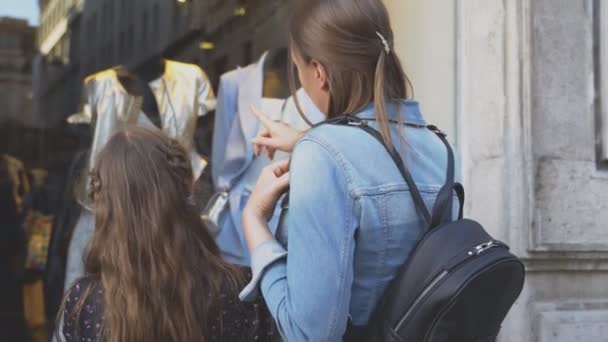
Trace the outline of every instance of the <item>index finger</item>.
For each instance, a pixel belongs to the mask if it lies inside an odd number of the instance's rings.
[[[263,126],[269,129],[273,126],[274,122],[263,113],[259,110],[253,105],[250,106],[250,107],[254,115],[259,119]]]

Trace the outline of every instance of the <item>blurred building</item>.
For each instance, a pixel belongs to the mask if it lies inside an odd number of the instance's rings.
[[[40,11],[44,10],[44,9],[49,2],[51,0],[38,0],[39,6],[39,8],[42,10]]]
[[[26,20],[15,19],[6,17],[0,18],[0,122],[8,120],[22,121],[26,122],[30,120],[31,104],[31,59],[34,54],[34,40],[35,28],[29,26]]]
[[[64,119],[70,114],[78,111],[80,101],[79,92],[81,82],[79,74],[80,62],[80,27],[82,8],[85,0],[47,0],[39,1],[40,11],[40,22],[36,39],[37,54],[32,61],[33,105],[32,111],[34,118],[33,126],[39,130],[37,137],[39,146],[37,156],[29,163],[49,169],[49,183],[60,189],[56,179],[65,173],[72,157],[78,147],[79,138],[75,128],[67,126]]]
[[[37,46],[39,54],[34,61],[34,111],[38,124],[42,127],[53,127],[57,125],[70,113],[76,112],[79,100],[77,90],[80,82],[78,70],[80,65],[80,17],[82,12],[83,0],[49,0],[40,2],[40,24],[37,37]]]
[[[32,100],[31,60],[35,52],[35,28],[29,26],[28,21],[4,17],[0,21],[0,153],[5,153],[30,159],[35,153],[37,144],[30,146],[24,146],[23,142],[35,142],[35,131],[26,128],[34,119],[31,112]]]

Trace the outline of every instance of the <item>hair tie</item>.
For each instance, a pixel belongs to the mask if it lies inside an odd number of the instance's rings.
[[[386,39],[380,32],[376,31],[377,36],[379,37],[382,42],[382,43],[384,46],[385,51],[387,55],[389,55],[391,50],[388,42]]]

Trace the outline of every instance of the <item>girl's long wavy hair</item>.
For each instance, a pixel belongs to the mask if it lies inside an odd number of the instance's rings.
[[[86,296],[96,285],[103,289],[103,340],[110,342],[165,341],[205,341],[205,323],[211,319],[209,313],[215,304],[214,299],[220,297],[220,290],[232,289],[236,293],[238,283],[241,279],[237,269],[222,260],[217,246],[190,200],[194,184],[193,173],[187,152],[177,141],[167,137],[160,132],[141,128],[129,128],[114,135],[97,157],[90,179],[90,195],[93,201],[96,227],[85,258],[85,275],[91,280],[76,304],[75,315],[80,315]]]

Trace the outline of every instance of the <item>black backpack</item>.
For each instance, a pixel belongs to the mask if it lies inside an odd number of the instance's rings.
[[[391,156],[408,185],[418,212],[428,225],[416,247],[383,294],[367,325],[363,327],[354,326],[349,322],[344,341],[445,342],[491,342],[496,340],[503,320],[522,290],[525,274],[523,263],[509,251],[509,247],[488,234],[479,223],[463,218],[464,190],[461,184],[454,182],[454,157],[452,149],[442,132],[434,126],[428,126],[444,143],[448,152],[448,162],[446,182],[439,192],[431,214],[427,209],[413,179],[398,153],[384,144],[380,133],[368,125],[367,121],[351,116],[343,116],[324,123],[355,126],[371,135],[384,146]],[[452,220],[452,202],[454,191],[458,195],[460,206],[458,220]]]

